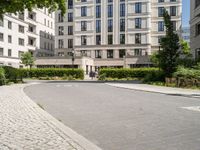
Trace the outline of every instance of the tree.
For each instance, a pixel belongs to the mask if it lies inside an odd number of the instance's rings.
[[[44,7],[48,8],[50,12],[51,12],[57,9],[61,10],[63,16],[65,14],[66,10],[65,4],[65,0],[0,0],[0,18],[2,18],[3,14],[8,13],[13,13],[22,12],[26,9],[28,9],[30,11],[35,8],[44,8]]]
[[[178,65],[177,61],[180,55],[180,51],[179,49],[180,47],[178,34],[173,30],[173,24],[170,16],[166,10],[164,10],[164,14],[163,14],[165,26],[166,28],[166,36],[161,39],[161,46],[162,50],[160,51],[159,52],[160,66],[161,68],[164,72],[166,77],[172,77],[172,75],[176,70]]]
[[[34,59],[31,53],[30,52],[26,52],[22,54],[21,59],[22,63],[26,66],[29,66],[31,69],[34,64]]]
[[[191,54],[191,50],[189,45],[188,42],[182,39],[181,38],[180,43],[183,56],[184,55],[190,55]]]
[[[159,53],[158,52],[154,52],[150,57],[150,61],[156,66],[159,66]]]

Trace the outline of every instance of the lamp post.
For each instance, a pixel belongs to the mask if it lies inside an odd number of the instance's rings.
[[[71,53],[72,57],[72,67],[74,70],[74,66],[75,56],[75,52],[73,48]]]

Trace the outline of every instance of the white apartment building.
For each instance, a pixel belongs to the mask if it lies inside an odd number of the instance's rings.
[[[169,12],[173,21],[175,30],[179,30],[181,26],[182,0],[67,0],[66,6],[68,7],[67,12],[64,18],[61,17],[60,12],[56,12],[56,31],[55,42],[56,54],[59,56],[65,56],[69,55],[73,48],[77,57],[86,56],[94,59],[93,67],[127,67],[144,66],[150,64],[148,56],[159,49],[159,42],[161,37],[165,35],[165,29],[162,15],[164,8]]]
[[[3,18],[4,19],[0,21],[0,65],[4,65],[11,66],[18,68],[23,66],[20,62],[20,57],[22,53],[29,51],[35,56],[53,56],[54,54],[54,46],[55,24],[55,13],[48,13],[47,9],[34,9],[32,12],[24,11],[24,13],[20,13],[16,15],[12,14],[5,14]]]
[[[200,0],[191,0],[190,3],[191,3],[190,8],[191,6],[190,12],[191,10],[191,15],[190,19],[191,17],[190,24],[190,35],[191,49],[195,58],[197,59],[200,58]]]

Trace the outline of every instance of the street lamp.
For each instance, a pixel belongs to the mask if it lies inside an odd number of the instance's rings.
[[[74,66],[75,56],[75,52],[73,48],[71,53],[72,57],[72,67],[74,70]]]

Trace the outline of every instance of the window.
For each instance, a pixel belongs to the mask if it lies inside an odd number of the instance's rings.
[[[87,29],[87,21],[81,21],[81,31],[86,31]]]
[[[173,30],[176,31],[177,30],[176,27],[176,21],[172,21]]]
[[[61,13],[58,14],[58,22],[63,22],[63,16],[61,15]],[[46,22],[46,21],[45,22]],[[45,23],[46,24],[46,23]]]
[[[108,32],[113,32],[113,21],[114,20],[110,19],[108,21]]]
[[[163,36],[158,36],[158,43],[161,43]]]
[[[96,3],[101,3],[101,0],[96,0]]]
[[[113,5],[108,5],[108,17],[113,17]]]
[[[8,49],[8,56],[11,57],[12,55],[12,50],[10,49]]]
[[[24,26],[19,25],[18,28],[18,32],[23,33],[24,33]]]
[[[142,23],[141,18],[135,18],[135,28],[137,29],[141,29],[141,21]]]
[[[159,21],[158,24],[158,30],[159,32],[163,32],[164,30],[164,22],[163,21]]]
[[[120,34],[120,44],[125,44],[125,34]]]
[[[99,5],[97,6],[96,7],[96,18],[101,18],[101,6]]]
[[[81,2],[87,2],[87,0],[81,0]]]
[[[96,33],[100,33],[101,31],[101,20],[96,20]]]
[[[0,19],[0,27],[3,27],[4,25],[4,20],[2,19]]]
[[[141,56],[142,54],[142,49],[134,49],[134,55],[137,56]]]
[[[107,58],[113,58],[113,50],[107,50]]]
[[[112,3],[114,1],[112,0],[108,0],[108,3]]]
[[[108,44],[113,44],[113,35],[108,35]]]
[[[141,2],[137,2],[136,4],[135,2],[135,13],[141,13],[142,11],[142,3]]]
[[[68,0],[68,9],[73,9],[73,0]]]
[[[87,36],[86,35],[82,35],[81,38],[81,45],[87,45]]]
[[[81,15],[82,17],[87,16],[87,7],[86,6],[82,6],[81,9]]]
[[[200,22],[196,24],[196,36],[199,36],[200,34]],[[0,35],[0,37],[1,37],[1,36]],[[0,40],[1,40],[1,39],[0,38]]]
[[[8,43],[12,43],[12,36],[10,35],[8,35]]]
[[[22,20],[24,20],[24,12],[20,12],[18,15],[18,18]]]
[[[73,22],[73,13],[68,13],[68,22]]]
[[[124,57],[126,54],[125,49],[120,49],[119,52],[119,58],[124,58]]]
[[[68,39],[68,48],[73,48],[73,39]]]
[[[124,17],[125,15],[125,3],[121,3],[123,4],[120,4],[120,17]]]
[[[0,41],[4,41],[4,34],[2,33],[0,33]]]
[[[96,35],[96,45],[101,45],[101,35]]]
[[[64,27],[63,26],[59,26],[58,35],[64,35]]]
[[[36,20],[36,13],[34,12],[28,12],[28,18],[32,20]]]
[[[64,48],[64,40],[63,39],[59,39],[58,42],[58,48]]]
[[[164,2],[164,0],[158,0],[159,4],[160,3]]]
[[[18,58],[22,58],[21,57],[24,52],[20,51],[18,51]]]
[[[8,29],[12,29],[12,22],[10,21],[8,21]]]
[[[158,17],[163,17],[164,11],[164,7],[158,7]]]
[[[95,58],[101,58],[102,57],[101,54],[101,50],[95,50]]]
[[[174,6],[170,6],[170,16],[176,16],[177,15],[176,11],[177,13],[177,9],[176,8],[178,7]]]
[[[197,8],[200,4],[200,0],[195,0],[195,8]]]
[[[18,40],[18,44],[22,46],[24,46],[24,39],[20,38]]]
[[[68,26],[68,35],[73,35],[73,26]]]
[[[4,49],[2,48],[0,48],[0,56],[3,56]]]
[[[136,33],[135,36],[135,44],[141,44],[141,33]]]
[[[36,39],[31,37],[29,37],[28,40],[28,45],[35,46],[35,43]]]
[[[120,19],[120,31],[125,31],[125,19]]]

